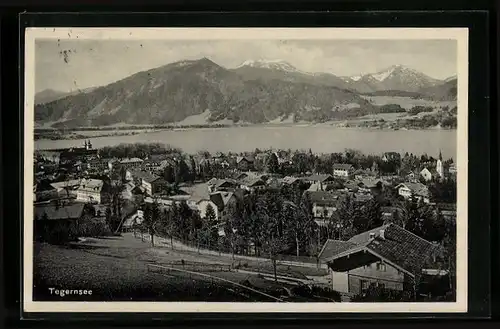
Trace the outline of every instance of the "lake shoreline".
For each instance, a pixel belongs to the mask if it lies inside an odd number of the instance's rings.
[[[357,149],[364,153],[383,152],[389,150],[419,154],[438,154],[441,149],[444,156],[456,158],[457,146],[457,131],[452,129],[400,130],[369,128],[335,127],[323,124],[316,125],[256,125],[243,127],[174,129],[142,132],[133,135],[100,137],[88,135],[83,139],[52,140],[48,139],[39,139],[35,141],[34,149],[39,150],[50,150],[84,146],[84,140],[91,140],[93,147],[98,148],[122,144],[145,143],[161,143],[194,154],[200,151],[217,152],[241,152],[252,151],[256,149],[298,149],[307,150],[311,149],[316,153],[328,153],[341,152],[348,148]]]

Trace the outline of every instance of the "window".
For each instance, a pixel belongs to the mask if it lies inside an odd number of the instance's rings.
[[[369,288],[369,282],[365,280],[360,280],[360,287],[361,291],[363,291]]]
[[[386,265],[382,263],[377,263],[377,269],[378,271],[382,271],[385,272],[386,270]]]
[[[385,289],[385,284],[383,283],[378,283],[378,285],[377,286],[382,289]]]

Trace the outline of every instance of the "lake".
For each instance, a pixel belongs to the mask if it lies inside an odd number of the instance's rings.
[[[457,144],[457,131],[436,129],[422,130],[388,130],[357,128],[342,128],[325,125],[306,125],[302,126],[259,126],[216,128],[200,128],[144,132],[136,135],[97,137],[90,138],[94,148],[117,145],[121,143],[165,143],[189,153],[195,153],[200,150],[206,150],[212,153],[217,151],[228,152],[252,151],[256,148],[263,149],[271,148],[280,149],[310,149],[316,153],[324,153],[341,152],[348,148],[356,149],[367,154],[379,154],[384,152],[393,151],[402,153],[407,152],[419,155],[426,153],[431,156],[438,156],[440,149],[444,158],[452,158],[456,160]],[[83,140],[41,140],[35,141],[35,150],[45,150],[83,146]]]

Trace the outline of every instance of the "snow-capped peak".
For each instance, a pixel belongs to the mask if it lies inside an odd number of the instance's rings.
[[[287,62],[283,60],[279,60],[275,59],[277,60],[247,60],[242,63],[238,68],[240,68],[246,66],[250,67],[263,68],[272,69],[290,72],[299,72],[304,73]]]

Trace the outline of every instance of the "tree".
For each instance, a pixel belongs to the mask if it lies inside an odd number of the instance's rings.
[[[288,205],[282,211],[284,223],[288,226],[287,232],[292,233],[294,242],[296,249],[296,257],[300,256],[301,245],[306,244],[306,239],[311,237],[313,229],[314,219],[312,212],[312,207],[307,197],[302,197],[298,195],[294,198],[295,202],[287,203]]]
[[[151,244],[154,248],[154,237],[156,233],[157,228],[156,227],[159,222],[160,222],[161,218],[161,212],[160,214],[159,206],[157,200],[154,200],[153,204],[151,205],[147,205],[145,210],[144,213],[144,221],[143,223],[146,230],[149,234],[151,238]]]
[[[105,214],[106,222],[109,228],[112,230],[112,214],[110,206],[106,207]]]
[[[177,224],[177,228],[180,235],[183,240],[187,240],[187,238],[190,232],[190,230],[192,218],[193,213],[185,201],[182,201],[179,205],[178,209]]]
[[[170,183],[173,183],[175,180],[175,176],[174,171],[171,165],[166,165],[163,171],[163,176],[166,181]]]
[[[205,220],[210,223],[213,223],[216,219],[216,214],[214,209],[211,204],[208,204],[205,211]]]
[[[191,168],[190,175],[190,181],[193,182],[195,181],[198,175],[196,164],[193,156],[190,156],[190,170]]]
[[[355,227],[354,223],[356,219],[359,215],[359,211],[351,197],[348,195],[343,199],[335,213],[332,216],[331,222],[334,227],[331,228],[338,231],[339,239],[343,240],[347,240],[358,233]]]
[[[267,158],[266,164],[266,168],[268,172],[273,173],[278,173],[279,169],[279,162],[277,157],[275,153],[271,153]]]

